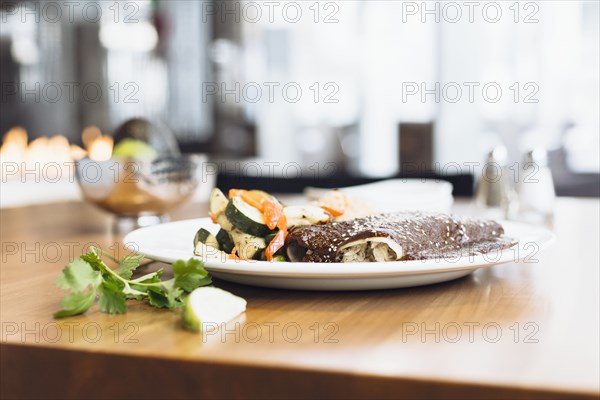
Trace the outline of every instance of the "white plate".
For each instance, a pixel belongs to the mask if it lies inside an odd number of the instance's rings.
[[[520,244],[500,252],[474,256],[467,256],[456,259],[436,259],[411,261],[344,263],[290,263],[204,258],[205,268],[216,278],[238,283],[259,286],[292,289],[315,290],[365,290],[399,288],[432,284],[456,279],[467,275],[479,268],[520,260],[526,258],[532,259],[554,240],[554,235],[546,229],[519,223],[502,221],[506,235],[518,239]],[[214,233],[220,228],[211,222],[209,218],[201,218],[157,225],[136,230],[126,235],[123,241],[127,248],[154,260],[171,263],[179,259],[188,259],[193,257],[193,238],[197,230],[203,227]]]

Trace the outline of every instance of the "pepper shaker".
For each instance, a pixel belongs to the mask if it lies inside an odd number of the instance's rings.
[[[506,167],[507,151],[504,146],[498,146],[488,153],[487,161],[478,180],[476,187],[476,195],[475,200],[476,204],[485,216],[495,218],[508,218],[514,214],[515,196],[514,191],[509,178],[511,176]]]

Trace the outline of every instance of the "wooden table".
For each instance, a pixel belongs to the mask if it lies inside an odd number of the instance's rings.
[[[501,265],[477,271],[469,276],[452,282],[409,289],[346,293],[290,291],[248,287],[220,282],[216,284],[249,300],[247,314],[229,323],[226,329],[212,334],[197,334],[181,329],[178,312],[157,309],[131,301],[128,314],[113,316],[100,313],[95,306],[83,316],[56,321],[51,318],[64,294],[52,284],[63,265],[93,242],[113,251],[119,247],[117,238],[111,234],[111,218],[83,203],[63,203],[1,211],[2,261],[0,272],[1,292],[1,397],[106,398],[184,398],[191,397],[214,398],[324,398],[599,398],[599,200],[559,199],[555,227],[558,240],[552,248],[536,256],[537,262]],[[205,216],[206,205],[191,205],[175,214],[175,219]]]

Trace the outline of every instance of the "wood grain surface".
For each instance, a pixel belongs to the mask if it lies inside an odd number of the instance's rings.
[[[66,263],[93,244],[123,257],[119,235],[113,235],[111,217],[83,203],[66,203],[1,210],[2,262],[0,270],[1,368],[1,398],[275,398],[596,398],[600,395],[599,340],[599,200],[562,199],[558,201],[554,229],[558,239],[552,248],[533,256],[528,262],[512,263],[483,269],[459,280],[425,287],[367,292],[307,292],[257,288],[216,281],[216,285],[248,299],[248,312],[212,333],[192,333],[181,328],[179,311],[159,310],[131,300],[127,314],[114,316],[101,313],[95,306],[84,315],[56,321],[52,317],[64,295],[52,282]],[[188,205],[174,214],[174,220],[205,216],[206,204]],[[154,264],[144,272],[166,265]]]

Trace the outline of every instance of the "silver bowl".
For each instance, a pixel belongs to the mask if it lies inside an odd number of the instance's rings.
[[[150,225],[167,219],[166,212],[186,202],[193,196],[201,179],[202,163],[206,161],[206,155],[187,155],[182,156],[148,159],[112,158],[106,161],[95,161],[88,158],[80,160],[76,163],[76,176],[84,198],[100,208],[116,215],[118,224],[127,221],[133,222],[133,227]]]

